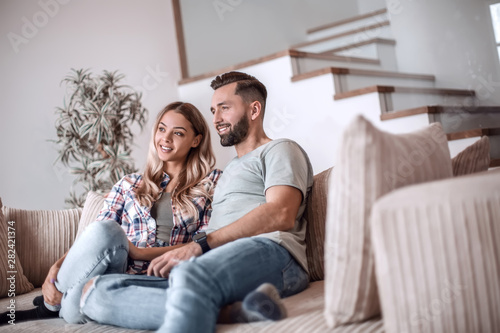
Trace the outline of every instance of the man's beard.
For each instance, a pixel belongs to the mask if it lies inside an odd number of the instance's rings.
[[[243,116],[233,127],[228,134],[220,135],[220,142],[222,146],[226,147],[235,145],[241,143],[247,136],[249,128],[249,122],[247,117]]]

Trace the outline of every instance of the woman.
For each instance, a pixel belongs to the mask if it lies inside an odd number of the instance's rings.
[[[158,115],[153,128],[146,165],[144,173],[127,175],[118,182],[107,196],[102,210],[97,218],[75,242],[71,249],[52,266],[42,287],[43,297],[36,298],[33,302],[38,307],[32,310],[16,312],[16,322],[60,316],[70,323],[76,323],[85,321],[79,310],[79,304],[82,288],[89,279],[98,275],[114,273],[141,273],[146,270],[150,260],[191,240],[194,234],[207,226],[211,212],[211,201],[214,188],[221,174],[221,170],[213,169],[215,161],[211,146],[209,129],[202,115],[196,107],[189,103],[175,102],[166,106]]]

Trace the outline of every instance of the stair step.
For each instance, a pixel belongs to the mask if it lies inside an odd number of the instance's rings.
[[[344,51],[352,50],[353,49],[372,44],[377,44],[396,45],[396,41],[394,39],[380,38],[374,38],[355,43],[350,44],[340,47],[335,48],[321,52],[321,54],[333,54],[338,53]]]
[[[350,57],[335,55],[299,51],[294,49],[290,49],[289,52],[291,57],[298,58],[306,58],[323,60],[343,62],[354,63],[367,64],[376,65],[381,64],[379,60],[367,58],[357,57]]]
[[[496,113],[500,114],[500,106],[480,106],[471,108],[467,107],[447,106],[433,105],[428,106],[424,106],[408,109],[393,111],[381,114],[380,118],[382,121],[406,117],[421,114],[429,114],[452,113],[457,113],[466,112],[471,114],[476,113],[480,113],[484,114],[491,113],[495,114]]]
[[[297,75],[326,68],[331,66],[338,67],[343,67],[347,66],[355,68],[366,69],[379,69],[381,64],[380,60],[360,57],[333,55],[321,54],[309,52],[305,52],[294,50],[289,50],[293,61],[293,69],[294,75]]]
[[[468,138],[483,137],[481,136],[499,135],[500,133],[500,129],[496,128],[474,128],[476,129],[472,129],[463,131],[448,133],[446,134],[449,141],[459,140]]]
[[[328,29],[339,26],[348,24],[349,23],[366,19],[375,16],[388,13],[387,12],[387,8],[383,8],[375,11],[364,14],[363,14],[342,20],[337,21],[332,23],[323,25],[307,30],[307,34],[310,34],[315,33],[319,31]]]
[[[405,87],[397,86],[387,86],[375,85],[371,86],[336,94],[333,99],[338,100],[371,93],[375,92],[384,93],[401,93],[424,94],[448,95],[467,96],[475,96],[475,91],[471,90],[456,89],[436,88]]]
[[[440,122],[447,137],[451,157],[455,157],[459,153],[479,139],[482,136],[488,136],[490,140],[490,159],[500,159],[500,106],[482,106],[476,107],[432,105],[390,112],[381,115],[380,119],[382,122],[380,126],[386,130],[395,131],[404,128],[408,131],[413,131],[434,122]]]
[[[459,140],[482,135],[494,136],[500,138],[500,106],[478,106],[474,107],[462,106],[450,106],[432,105],[415,108],[389,112],[380,115],[380,120],[384,123],[390,124],[394,128],[400,126],[411,119],[416,123],[427,123],[438,122],[442,124],[445,133],[450,133],[449,140]],[[500,158],[500,139],[498,149]]]
[[[476,128],[468,130],[448,133],[446,133],[449,144],[450,154],[453,158],[455,156],[482,137],[486,135],[489,139],[489,146],[490,159],[496,159],[500,158],[500,128]]]
[[[342,47],[355,43],[374,38],[391,38],[392,34],[389,27],[391,22],[385,21],[379,22],[365,26],[328,36],[294,45],[292,48],[307,52],[314,52],[318,53],[327,51],[335,48]]]
[[[491,159],[490,162],[489,168],[493,168],[500,167],[500,158],[496,159]]]
[[[333,35],[337,35],[345,32],[353,30],[383,22],[389,20],[389,15],[386,9],[383,9],[376,11],[350,18],[323,25],[319,27],[308,30],[306,36],[306,41],[312,41],[328,37]],[[367,35],[371,34],[367,32]]]
[[[432,87],[435,81],[435,77],[432,75],[407,73],[378,70],[353,68],[335,67],[328,67],[305,73],[292,76],[292,82],[295,82],[322,75],[329,74],[333,75],[336,95],[346,91],[352,90],[376,84],[379,87],[384,84],[423,85],[421,86]]]
[[[325,74],[350,75],[372,76],[377,77],[402,78],[435,81],[435,76],[426,74],[405,73],[389,71],[375,70],[370,70],[354,68],[330,67],[309,72],[293,76],[292,79],[293,82],[298,81]],[[383,86],[378,85],[373,87],[378,87],[382,88]]]

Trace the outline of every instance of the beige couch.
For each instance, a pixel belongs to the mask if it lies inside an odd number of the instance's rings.
[[[382,186],[367,183],[361,172],[377,178],[369,158],[355,161],[361,153],[372,158],[374,137],[387,135],[368,128],[370,148],[363,153],[349,139],[349,129],[344,136],[344,145],[350,149],[339,154],[344,164],[317,174],[306,212],[308,221],[307,240],[311,282],[308,290],[284,300],[289,316],[283,321],[217,326],[217,332],[438,332],[500,332],[500,171],[494,170],[457,177],[438,177],[434,180],[414,180],[373,194],[373,188]],[[77,235],[99,210],[102,198],[90,192],[84,208],[53,211],[31,211],[2,207],[3,216],[0,234],[6,236],[8,221],[15,221],[16,275],[16,296],[0,298],[0,310],[4,311],[13,299],[18,310],[32,307],[31,300],[42,293],[40,287],[51,264],[67,250]],[[91,323],[83,325],[67,325],[61,318],[0,327],[0,331],[45,332],[121,332],[125,329]],[[384,152],[389,151],[388,142],[404,142],[408,137],[390,135],[382,140]],[[405,175],[406,182],[412,177],[422,177],[422,172],[416,169],[425,167],[425,163],[415,159],[413,175]],[[354,176],[363,180],[363,194],[352,182]],[[349,277],[356,265],[361,266],[360,278]],[[390,171],[389,157],[384,153],[382,167]],[[342,220],[347,218],[351,229],[343,229]],[[367,224],[355,231],[357,219]],[[397,149],[405,148],[407,154],[414,151],[399,143]],[[410,146],[417,138],[411,135],[407,141]],[[353,307],[347,300],[357,294]],[[438,161],[437,149],[429,156]],[[8,256],[1,251],[0,265]],[[355,128],[356,140],[361,136],[359,128]],[[31,283],[35,289],[23,294],[21,289],[29,290]],[[444,166],[447,171],[452,165],[448,150],[449,165]],[[395,158],[396,173],[401,159]],[[363,214],[354,214],[360,206]],[[6,277],[1,275],[2,285]],[[355,240],[362,235],[361,242]]]

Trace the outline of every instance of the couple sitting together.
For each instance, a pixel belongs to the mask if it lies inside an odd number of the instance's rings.
[[[297,143],[287,139],[271,140],[264,131],[263,124],[267,93],[265,86],[253,76],[237,72],[231,72],[216,77],[210,85],[214,90],[211,108],[213,122],[223,146],[235,146],[237,155],[222,172],[214,168],[215,160],[211,147],[209,129],[201,113],[192,104],[179,102],[169,104],[158,115],[153,128],[144,174],[127,175],[117,183],[106,197],[104,206],[97,218],[75,242],[69,251],[52,266],[42,287],[43,295],[34,299],[35,309],[16,312],[16,322],[62,316],[68,323],[83,323],[90,321],[129,328],[157,330],[161,332],[214,332],[217,323],[277,320],[287,315],[279,297],[286,297],[304,290],[308,285],[305,236],[306,226],[302,217],[308,193],[313,181],[313,171],[307,155]],[[7,316],[3,314],[0,322],[5,325]]]

